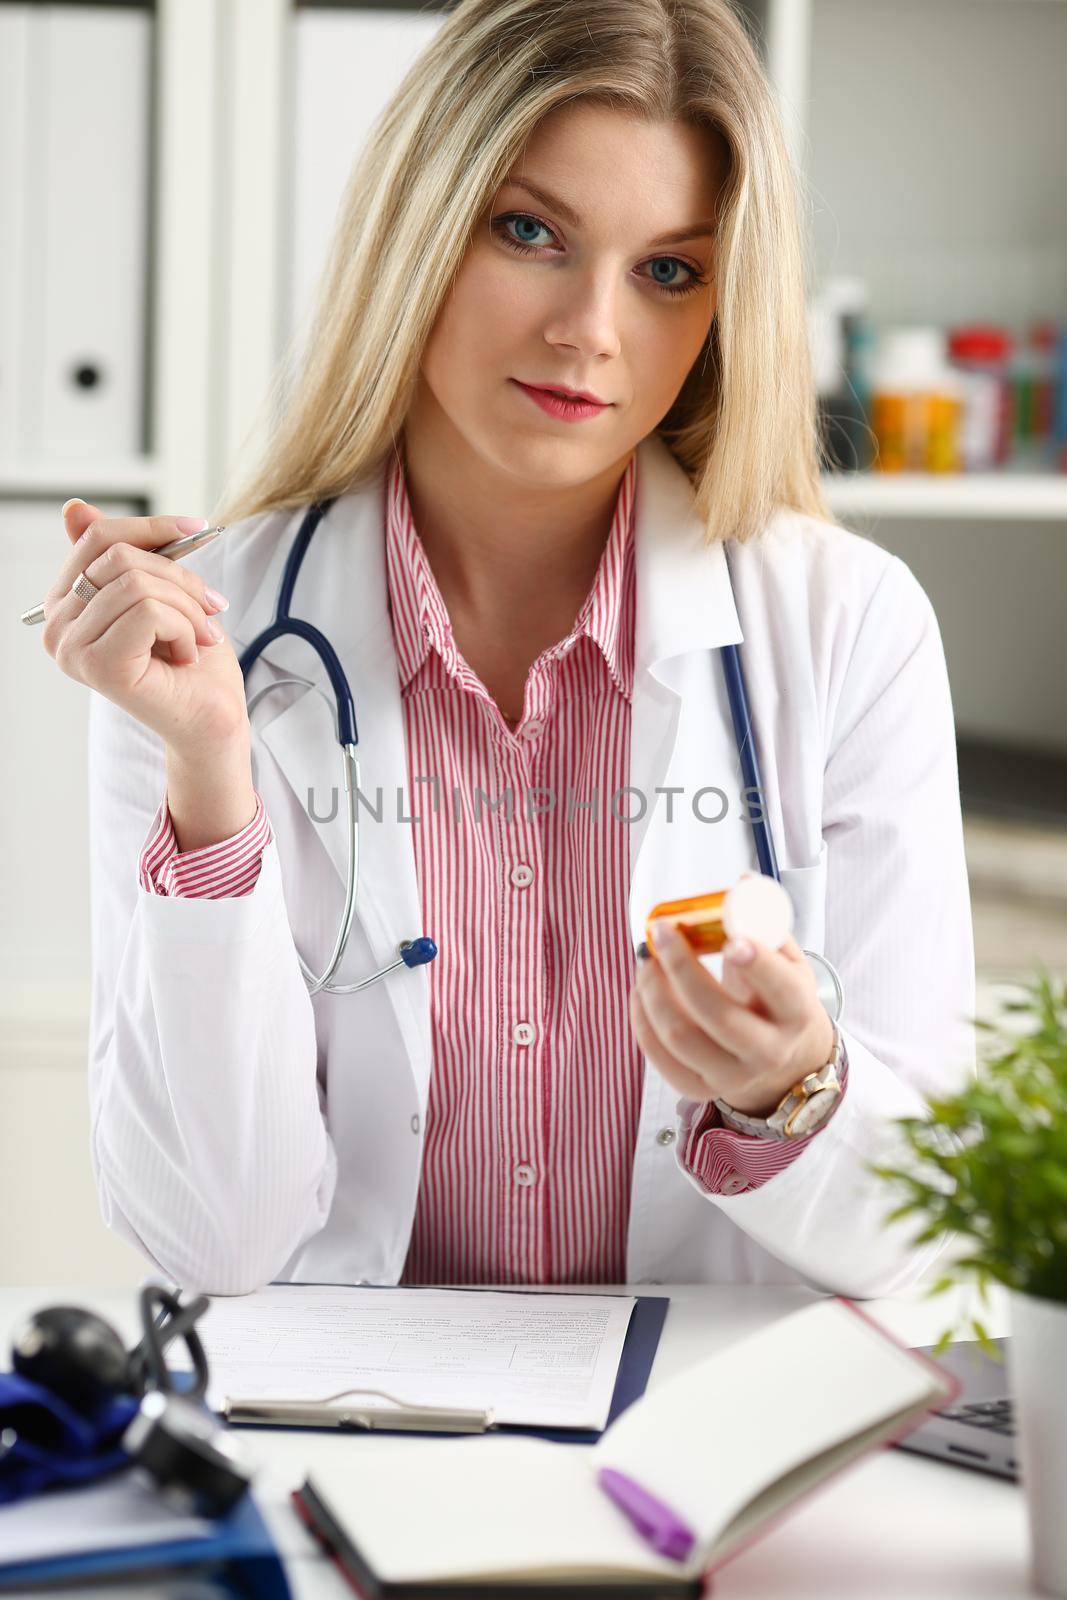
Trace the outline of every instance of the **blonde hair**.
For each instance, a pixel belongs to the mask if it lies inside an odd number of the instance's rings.
[[[689,476],[710,542],[754,537],[780,505],[830,520],[819,486],[817,425],[807,329],[805,267],[798,184],[769,85],[747,31],[727,0],[460,0],[382,110],[350,177],[316,295],[302,365],[290,381],[297,334],[284,352],[267,400],[274,417],[266,449],[242,490],[224,497],[212,520],[229,524],[262,511],[295,508],[357,488],[373,479],[396,448],[429,335],[481,215],[542,117],[566,101],[589,100],[652,119],[682,119],[710,128],[724,141],[728,161],[720,198],[716,251],[717,307],[707,341],[657,431]]]

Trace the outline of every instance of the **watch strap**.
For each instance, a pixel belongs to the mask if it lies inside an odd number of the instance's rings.
[[[833,1022],[834,1042],[830,1057],[820,1070],[806,1075],[789,1089],[769,1117],[757,1117],[739,1111],[720,1098],[716,1098],[714,1103],[726,1128],[757,1138],[787,1140],[806,1137],[822,1126],[836,1108],[842,1089],[840,1077],[844,1046],[839,1027]]]

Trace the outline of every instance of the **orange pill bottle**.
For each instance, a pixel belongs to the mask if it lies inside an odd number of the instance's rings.
[[[783,886],[770,876],[747,872],[730,888],[681,899],[660,902],[652,907],[646,919],[646,946],[649,951],[655,950],[650,924],[660,917],[671,921],[697,954],[718,954],[731,939],[751,938],[772,949],[779,948],[793,929],[794,915],[792,902]]]

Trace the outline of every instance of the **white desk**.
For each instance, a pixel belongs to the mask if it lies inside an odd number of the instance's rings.
[[[889,1449],[863,1460],[796,1509],[782,1525],[723,1569],[714,1582],[715,1600],[786,1596],[795,1600],[1015,1600],[1030,1594],[1024,1497],[1018,1486],[986,1475]],[[255,1491],[288,1567],[295,1600],[352,1600],[352,1592],[305,1531],[287,1500],[309,1466],[347,1448],[345,1435],[245,1428],[241,1438],[261,1464]],[[684,1286],[633,1290],[670,1296],[671,1303],[649,1387],[710,1351],[817,1297],[802,1288]],[[0,1288],[0,1364],[10,1366],[10,1336],[21,1317],[34,1309],[60,1302],[89,1305],[114,1323],[131,1344],[140,1336],[134,1292]],[[953,1313],[951,1296],[926,1301],[917,1293],[906,1298],[865,1302],[862,1308],[911,1344],[932,1343]],[[1007,1332],[1006,1305],[997,1297],[987,1321],[994,1336]],[[129,1587],[107,1593],[136,1600]],[[709,1429],[708,1448],[715,1449],[714,1427]]]

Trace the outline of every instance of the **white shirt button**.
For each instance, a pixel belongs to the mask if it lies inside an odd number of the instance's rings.
[[[536,1036],[536,1029],[531,1022],[519,1022],[513,1027],[512,1036],[514,1042],[521,1045],[527,1045],[533,1042]]]
[[[674,1142],[676,1135],[676,1130],[671,1127],[663,1127],[659,1131],[656,1137],[659,1144],[664,1146],[668,1146]]]
[[[418,1114],[414,1114],[411,1118],[410,1122],[411,1130],[416,1136],[419,1132],[420,1126],[420,1119]]]
[[[532,717],[527,721],[522,730],[522,736],[527,739],[533,739],[542,732],[544,724],[542,719]]]
[[[736,1173],[734,1173],[724,1180],[722,1187],[722,1193],[729,1195],[734,1195],[741,1192],[747,1188],[746,1180]]]
[[[534,1182],[535,1174],[533,1167],[527,1163],[521,1163],[514,1170],[514,1177],[516,1184],[524,1187],[529,1186]]]
[[[510,882],[517,887],[526,887],[532,882],[534,875],[533,869],[527,864],[523,863],[512,867],[510,874]]]

